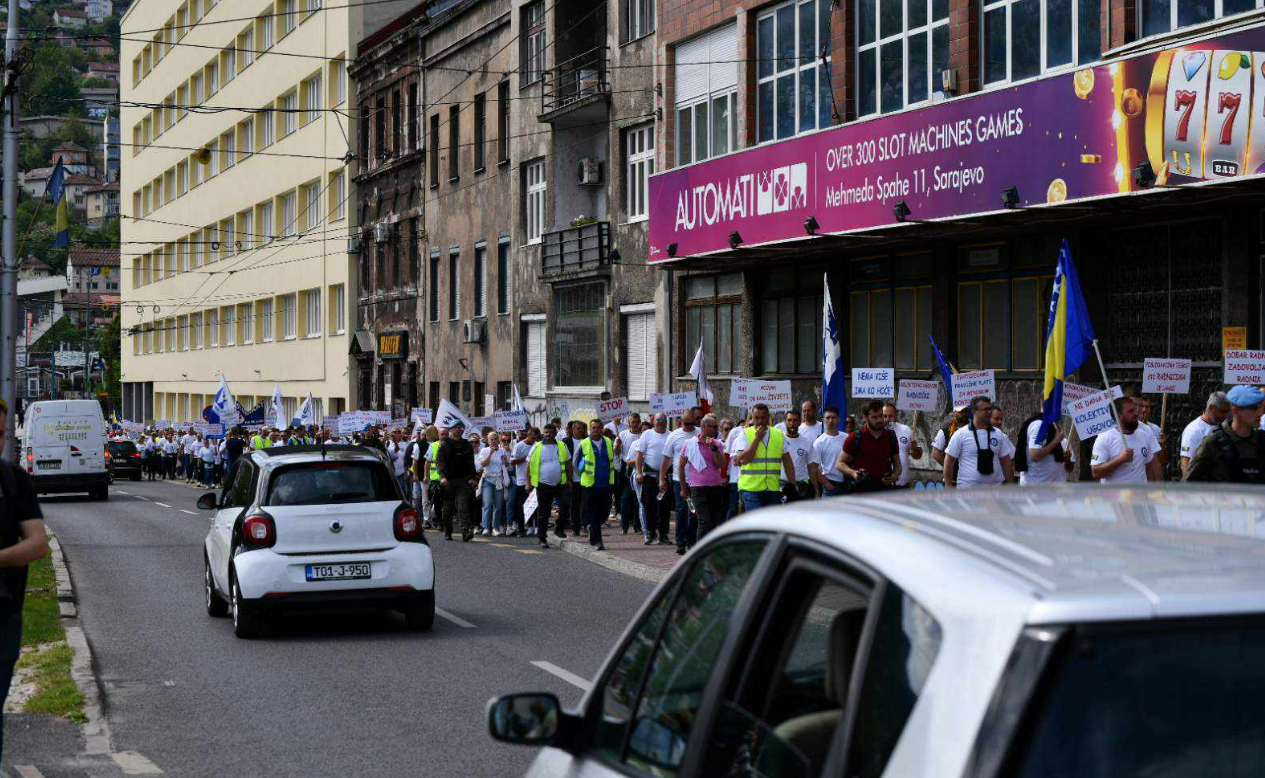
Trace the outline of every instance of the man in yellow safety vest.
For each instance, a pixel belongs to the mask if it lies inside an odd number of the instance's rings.
[[[537,538],[541,547],[548,547],[547,534],[550,513],[554,499],[562,492],[563,496],[560,506],[558,537],[566,537],[561,528],[566,522],[565,510],[567,505],[566,486],[572,473],[570,452],[564,444],[556,439],[556,426],[551,423],[543,427],[543,439],[533,444],[528,456],[528,493],[536,491],[537,505],[534,515]]]
[[[733,463],[741,467],[738,485],[739,494],[746,512],[781,503],[781,488],[780,483],[783,467],[789,481],[794,484],[797,479],[794,462],[785,450],[783,432],[769,426],[769,410],[766,404],[758,403],[752,407],[753,422],[744,429],[746,445],[742,452],[733,458]]]
[[[579,482],[582,490],[582,507],[589,529],[589,544],[599,550],[605,550],[602,540],[602,527],[609,515],[615,478],[615,459],[613,442],[605,436],[602,421],[595,419],[589,424],[589,436],[579,441],[579,464],[581,471]]]

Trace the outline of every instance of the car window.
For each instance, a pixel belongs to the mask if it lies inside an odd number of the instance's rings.
[[[1026,778],[1092,778],[1124,776],[1213,776],[1231,778],[1265,775],[1265,625],[1261,620],[1220,620],[1150,625],[1109,625],[1075,630],[1060,647],[1041,685],[1049,692],[1037,698],[1029,746],[1005,773]]]
[[[869,594],[868,585],[825,578],[813,569],[792,569],[770,604],[761,609],[769,618],[758,644],[744,654],[746,661],[742,671],[732,678],[711,736],[706,774],[740,778],[807,778],[820,776],[844,713],[867,613]]]
[[[252,504],[255,492],[255,477],[258,469],[249,461],[243,461],[236,467],[228,505],[232,507],[238,507],[243,508],[248,507]]]
[[[593,751],[598,755],[649,776],[675,776],[687,747],[703,692],[727,635],[735,608],[768,541],[761,539],[724,543],[690,565],[671,596],[665,596],[638,627],[601,691],[601,715],[596,728]]]
[[[931,613],[898,588],[889,584],[885,590],[871,644],[868,650],[845,774],[855,778],[878,778],[883,772],[905,726],[933,665],[942,641],[942,629]]]
[[[129,456],[137,450],[134,444],[130,442],[118,442],[109,444],[110,456],[119,457],[124,457]]]
[[[268,506],[294,506],[339,503],[356,503],[398,500],[391,477],[380,463],[364,461],[346,462],[329,462],[323,461],[286,466],[273,473],[268,482],[268,493],[264,504]]]

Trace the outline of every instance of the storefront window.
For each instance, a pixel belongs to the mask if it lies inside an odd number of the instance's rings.
[[[983,4],[983,75],[986,84],[1025,79],[1046,71],[1074,64],[1089,64],[1101,58],[1102,46],[1101,17],[1101,0],[989,0]]]
[[[555,337],[554,343],[556,358],[552,361],[555,372],[554,383],[555,387],[600,387],[605,385],[604,358],[606,345],[605,332],[605,289],[603,283],[599,282],[557,288],[554,293]]]
[[[1140,0],[1138,5],[1140,30],[1143,37],[1163,33],[1218,18],[1233,15],[1262,7],[1258,0]]]
[[[822,350],[823,270],[809,269],[795,273],[786,271],[768,274],[759,282],[762,295],[759,328],[761,339],[761,353],[760,368],[761,373],[820,373],[822,364]]]
[[[958,285],[958,367],[965,369],[1038,370],[1043,366],[1044,331],[1052,286],[1052,276],[1028,272],[1021,268],[1005,271],[1005,259],[998,248],[967,251],[962,269],[969,274],[972,263],[981,268],[991,262],[996,272],[979,272],[979,278],[961,281]]]
[[[709,372],[732,373],[741,371],[742,335],[742,304],[743,284],[740,272],[716,276],[690,276],[685,281],[685,342],[682,352],[683,372],[689,369],[700,342],[702,342]]]
[[[885,113],[927,101],[939,87],[939,74],[949,66],[949,0],[859,0],[857,5],[858,111],[861,116],[881,112]]]
[[[784,4],[760,16],[757,21],[757,101],[759,142],[778,140],[830,125],[833,103],[830,82],[830,16],[833,5],[829,0],[808,0]]]

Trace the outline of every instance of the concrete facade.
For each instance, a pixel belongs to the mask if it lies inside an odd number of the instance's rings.
[[[120,183],[124,246],[155,246],[124,261],[123,273],[125,415],[179,421],[197,419],[224,374],[244,406],[269,395],[279,383],[289,412],[310,392],[327,415],[356,405],[349,350],[354,323],[354,256],[348,252],[348,238],[356,234],[355,190],[344,160],[354,152],[357,128],[343,113],[353,98],[344,62],[356,56],[355,44],[412,5],[407,2],[345,5],[310,13],[277,14],[274,2],[220,3],[204,10],[204,22],[254,17],[254,21],[189,26],[189,6],[173,0],[137,0],[123,18],[121,100],[165,106],[157,110],[124,106],[119,117],[126,146]],[[235,111],[201,114],[182,111],[179,106],[208,101],[212,104],[269,108],[271,113]],[[166,20],[162,31],[139,39],[128,31],[154,28]]]

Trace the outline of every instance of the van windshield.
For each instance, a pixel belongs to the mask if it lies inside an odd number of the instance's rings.
[[[1249,620],[1194,620],[1141,627],[1108,627],[1077,630],[1045,679],[1050,694],[1037,698],[1042,707],[1032,729],[1030,744],[1015,774],[1028,778],[1117,778],[1121,776],[1246,778],[1265,774],[1265,618]]]
[[[288,506],[353,503],[398,500],[400,496],[394,479],[381,463],[365,461],[345,462],[330,462],[326,461],[288,466],[277,471],[270,478],[265,506]]]

